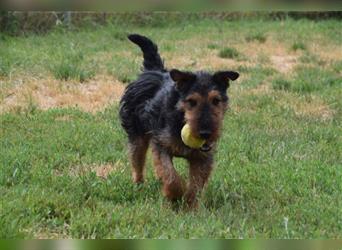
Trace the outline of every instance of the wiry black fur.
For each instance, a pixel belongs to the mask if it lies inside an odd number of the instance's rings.
[[[143,53],[144,60],[143,64],[144,68],[144,70],[149,70],[153,71],[154,70],[161,71],[165,71],[163,62],[158,52],[158,48],[156,44],[154,44],[151,40],[146,37],[136,34],[132,34],[128,36],[129,40],[138,45],[141,49]]]
[[[150,40],[143,36],[134,34],[127,37],[140,47],[143,53],[144,60],[143,64],[144,68],[143,72],[139,75],[137,80],[128,85],[120,102],[119,116],[123,127],[127,133],[131,145],[137,153],[135,146],[148,138],[147,144],[151,140],[157,156],[167,162],[174,156],[178,156],[186,158],[190,163],[190,168],[193,169],[195,165],[202,169],[201,171],[209,175],[212,163],[212,149],[205,153],[203,150],[190,148],[183,143],[181,139],[181,130],[185,123],[185,112],[181,105],[187,105],[189,95],[196,93],[198,96],[202,96],[204,101],[196,113],[195,126],[200,136],[210,142],[210,135],[214,133],[215,128],[220,127],[215,123],[223,121],[215,118],[213,114],[213,103],[208,103],[208,94],[214,90],[220,94],[220,102],[225,104],[229,101],[226,91],[229,86],[228,81],[238,79],[239,73],[228,71],[217,72],[213,74],[201,71],[193,73],[175,70],[167,71],[159,54],[157,46]],[[137,169],[141,169],[141,164],[137,159],[134,163]],[[172,199],[171,193],[176,190],[171,188],[168,192]],[[215,144],[217,138],[215,137],[210,143]],[[143,148],[139,153],[143,154],[146,152]],[[193,198],[191,192],[189,191],[188,197]],[[203,176],[201,178],[205,179],[209,176]],[[136,182],[141,181],[139,176]],[[192,190],[197,190],[194,185]],[[207,132],[203,135],[201,131]]]
[[[128,85],[122,98],[120,104],[120,109],[119,113],[122,123],[123,128],[125,129],[130,139],[134,139],[135,137],[145,135],[149,130],[149,125],[145,118],[147,109],[146,104],[154,97],[158,90],[162,87],[163,80],[163,76],[160,72],[150,71],[142,73],[136,81]]]

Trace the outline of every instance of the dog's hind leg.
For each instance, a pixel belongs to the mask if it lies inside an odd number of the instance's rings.
[[[130,158],[132,166],[132,173],[133,181],[136,183],[140,183],[144,182],[144,168],[145,164],[146,154],[149,144],[149,137],[147,136],[140,136],[129,140],[129,144]]]

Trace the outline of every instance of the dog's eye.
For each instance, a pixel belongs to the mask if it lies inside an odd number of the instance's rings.
[[[190,106],[191,107],[195,107],[197,105],[197,101],[192,99],[188,99],[187,102]]]
[[[219,98],[215,98],[212,100],[212,104],[215,106],[217,106],[220,102],[221,100]]]

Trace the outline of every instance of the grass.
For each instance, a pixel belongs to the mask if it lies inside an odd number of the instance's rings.
[[[313,63],[320,66],[323,66],[327,63],[317,55],[309,52],[305,52],[299,59],[301,63],[305,64],[309,64]]]
[[[303,50],[307,50],[307,49],[306,45],[302,42],[294,42],[291,47],[291,49],[294,51],[301,50],[305,51]]]
[[[128,83],[133,81],[134,80],[137,73],[137,69],[139,69],[140,65],[139,66],[137,61],[131,58],[123,58],[119,56],[116,55],[112,57],[112,61],[108,62],[106,66],[107,68],[107,73],[114,76],[120,81],[124,83]],[[120,61],[120,63],[116,62]]]
[[[0,62],[0,77],[4,78],[10,76],[15,67],[15,66],[19,66],[19,64],[17,58],[4,49],[1,49],[0,47],[0,55],[1,53]]]
[[[11,71],[11,65],[6,60],[2,59],[0,62],[0,76],[3,77],[9,76]]]
[[[342,71],[342,60],[338,61],[333,64],[333,70],[337,73],[341,73]]]
[[[50,70],[56,79],[61,80],[67,81],[71,79],[81,82],[83,82],[94,77],[95,73],[95,67],[92,65],[84,65],[84,54],[80,51],[72,51],[67,54],[62,53],[61,58],[56,59],[56,63],[51,64]]]
[[[287,90],[291,89],[291,82],[287,80],[282,78],[277,78],[279,79],[274,79],[274,81],[272,83],[272,87],[276,90]]]
[[[221,49],[219,52],[218,56],[222,58],[230,58],[232,59],[237,58],[241,55],[240,54],[237,49],[228,47]]]
[[[332,86],[337,86],[341,87],[342,82],[339,75],[331,71],[310,67],[299,67],[296,72],[295,76],[291,81],[284,79],[275,79],[273,82],[273,86],[275,89],[290,90],[295,92],[306,93],[321,91],[323,91],[328,88]]]
[[[260,43],[265,43],[267,39],[267,36],[263,33],[260,32],[256,33],[249,34],[246,36],[246,40],[247,42],[258,41]]]
[[[76,80],[80,82],[84,82],[85,80],[90,79],[94,76],[94,72],[85,70],[74,64],[70,61],[66,60],[67,61],[62,60],[59,64],[56,64],[51,70],[56,79],[61,80],[68,81],[66,80],[72,79]]]
[[[9,67],[0,78],[1,93],[0,108],[9,107],[18,93],[28,96],[24,107],[4,109],[0,114],[0,191],[2,202],[0,208],[0,238],[246,238],[340,238],[342,229],[341,212],[342,175],[341,166],[341,137],[340,133],[342,112],[341,87],[341,61],[337,47],[341,45],[341,23],[333,20],[319,22],[286,20],[281,23],[269,21],[242,21],[220,22],[207,19],[179,26],[175,24],[157,27],[130,26],[119,28],[110,25],[93,29],[81,29],[77,32],[57,30],[42,36],[8,37],[0,44],[0,50],[10,56],[1,57]],[[230,109],[225,118],[223,131],[216,155],[216,167],[204,192],[197,212],[174,211],[160,194],[160,184],[154,177],[150,152],[147,161],[147,182],[139,187],[132,185],[126,147],[127,139],[118,120],[118,100],[93,112],[85,112],[81,107],[59,106],[43,110],[36,98],[37,93],[48,100],[54,100],[59,91],[65,91],[69,102],[77,88],[83,91],[95,92],[92,81],[104,84],[101,77],[113,83],[118,80],[124,84],[132,80],[139,71],[141,60],[140,50],[123,39],[126,32],[143,33],[157,41],[168,68],[176,67],[194,70],[208,68],[212,70],[227,69],[238,70],[242,77],[229,88]],[[316,50],[307,49],[297,56],[293,66],[284,72],[273,63],[272,55],[286,58],[293,43],[297,38],[309,48],[311,43],[315,43]],[[251,30],[268,36],[265,42],[252,43],[245,40]],[[228,48],[227,57],[243,55],[245,60],[221,60],[217,55],[221,48]],[[187,166],[183,160],[175,159],[175,166],[182,176],[187,177]],[[52,81],[58,86],[49,91],[51,78],[61,79]],[[94,97],[89,103],[99,101]],[[76,81],[71,85],[64,81]]]
[[[212,50],[217,49],[220,47],[218,46],[220,45],[211,43],[209,44],[208,44],[207,48]]]

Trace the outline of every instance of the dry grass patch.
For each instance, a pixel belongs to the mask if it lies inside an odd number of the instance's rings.
[[[271,61],[273,65],[278,71],[282,73],[286,73],[291,72],[294,67],[297,63],[297,57],[292,55],[275,55],[271,56]]]
[[[258,63],[260,55],[263,55],[270,58],[270,62],[274,68],[283,73],[287,73],[291,71],[296,66],[297,62],[297,54],[293,52],[290,53],[286,44],[282,44],[278,42],[267,40],[266,42],[261,44],[259,43],[249,43],[248,46],[246,44],[238,45],[238,50],[242,52],[250,62]]]
[[[314,44],[313,44],[310,49],[311,52],[315,54],[319,55],[319,57],[325,61],[336,61],[341,60],[342,56],[342,45],[335,45],[325,46],[325,47]]]
[[[49,231],[46,229],[40,229],[39,231],[34,234],[34,239],[42,239],[40,240],[47,239],[71,239],[71,237],[66,234],[61,233],[59,232]],[[65,244],[65,241],[56,241],[60,248],[60,249],[64,249],[62,248],[67,246],[63,245]],[[31,244],[33,244],[32,249],[33,247],[33,249],[38,247],[37,243],[32,243],[35,241],[31,241]],[[64,227],[69,227],[69,225],[65,224]]]
[[[279,98],[277,98],[277,104],[284,108],[288,108],[292,109],[297,116],[308,116],[320,119],[323,121],[331,120],[335,114],[336,111],[329,107],[320,97],[312,95],[308,97],[304,97],[293,94],[288,92],[276,91]]]
[[[174,68],[182,69],[190,67],[197,63],[190,57],[192,56],[169,56],[169,55],[165,57],[165,63],[166,67],[171,69]]]
[[[165,63],[168,68],[174,68],[185,69],[189,68],[194,71],[203,70],[221,70],[234,69],[243,64],[244,65],[252,66],[252,64],[245,62],[240,62],[232,59],[226,58],[222,58],[218,57],[216,51],[208,51],[204,55],[200,57],[196,57],[190,54],[188,55],[182,55],[168,54],[165,58]]]
[[[119,171],[121,165],[118,163],[114,164],[106,163],[104,164],[100,164],[82,165],[78,165],[70,167],[69,174],[70,176],[75,177],[82,176],[90,172],[94,172],[98,178],[99,177],[105,179],[109,176],[110,173],[117,171]],[[57,175],[61,175],[61,173],[56,173]]]
[[[37,79],[31,78],[25,79],[23,84],[18,85],[10,90],[10,94],[1,101],[0,106],[0,112],[12,111],[18,108],[24,108],[31,104],[32,104],[43,110],[60,107],[77,107],[88,112],[95,112],[104,109],[108,104],[119,101],[119,100],[123,93],[125,86],[118,81],[106,76],[99,76],[94,79],[86,83],[79,83],[70,81],[66,82],[62,82],[51,78],[49,79]]]
[[[55,118],[55,121],[68,121],[72,120],[72,116],[68,115],[61,115],[63,116],[59,116]]]
[[[272,91],[271,87],[267,83],[263,83],[254,88],[250,88],[246,89],[240,86],[233,88],[232,88],[230,96],[235,99],[232,102],[232,106],[230,106],[232,112],[240,113],[241,112],[250,113],[254,113],[258,112],[258,108],[253,105],[248,104],[247,106],[245,102],[243,101],[249,96],[261,96],[268,95],[273,92]]]
[[[199,68],[217,70],[225,70],[235,68],[239,65],[240,65],[236,60],[225,58],[221,58],[217,56],[217,54],[212,53],[207,56],[200,58],[199,59],[196,64]]]
[[[313,117],[319,119],[323,121],[327,121],[333,118],[336,112],[318,96],[313,95],[307,96],[302,96],[298,94],[290,92],[278,90],[274,90],[269,83],[263,83],[254,88],[248,89],[239,88],[235,88],[232,96],[243,99],[247,96],[272,96],[275,101],[275,104],[285,109],[293,110],[296,116],[306,116]],[[244,105],[239,105],[239,101],[235,99],[233,108],[235,112],[249,112],[254,113],[259,111],[253,106],[249,105],[243,106]]]
[[[241,52],[249,58],[254,59],[256,59],[259,54],[265,54],[270,56],[273,55],[286,55],[289,53],[286,49],[286,45],[284,45],[278,42],[275,42],[271,40],[267,40],[266,42],[261,44],[259,43],[245,43],[237,44],[236,46],[240,52]]]
[[[165,51],[161,51],[162,57],[165,58],[166,65],[170,68],[191,68],[196,70],[199,69],[210,69],[214,70],[234,68],[242,63],[250,63],[252,65],[260,64],[260,55],[264,55],[263,56],[270,59],[264,63],[282,73],[286,73],[291,72],[293,68],[297,65],[298,61],[297,59],[301,52],[294,52],[289,51],[288,44],[283,44],[269,39],[264,43],[245,43],[233,44],[244,57],[243,62],[239,61],[235,59],[223,58],[218,57],[218,51],[225,46],[221,43],[216,45],[218,49],[208,49],[207,47],[210,42],[210,40],[187,39],[179,44],[181,50],[175,49],[175,51],[169,52]],[[194,48],[193,44],[197,44]],[[204,46],[207,49],[203,49]]]
[[[261,84],[254,88],[248,89],[245,93],[248,95],[260,95],[271,94],[272,90],[271,86],[269,84],[265,83]]]

